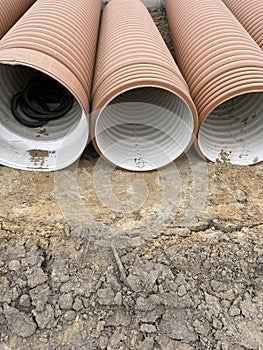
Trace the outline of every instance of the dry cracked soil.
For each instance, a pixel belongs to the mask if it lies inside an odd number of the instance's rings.
[[[231,166],[225,163],[206,164],[192,151],[178,162],[160,171],[147,174],[133,174],[118,170],[98,159],[92,148],[88,147],[78,164],[58,173],[44,173],[24,172],[4,167],[0,168],[0,350],[91,350],[95,349],[178,350],[208,349],[217,350],[263,350],[263,189],[263,165],[248,167]],[[167,43],[171,47],[169,32],[163,8],[151,12]]]

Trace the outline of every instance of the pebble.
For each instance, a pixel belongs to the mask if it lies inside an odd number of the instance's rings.
[[[105,335],[101,335],[99,339],[100,349],[102,349],[102,350],[107,348],[108,344],[108,337]]]
[[[112,289],[110,288],[107,288],[103,289],[99,289],[97,293],[98,293],[98,303],[101,305],[112,305],[114,303],[114,299],[115,295]]]
[[[212,324],[214,328],[219,330],[222,329],[223,326],[221,321],[215,317],[213,317],[213,319]]]
[[[96,331],[100,333],[101,332],[102,332],[106,324],[107,323],[103,320],[101,321],[99,321],[96,328]]]
[[[143,324],[140,326],[140,330],[143,332],[150,333],[155,333],[157,330],[155,326],[153,325],[147,324]]]
[[[13,260],[9,262],[8,267],[10,271],[13,271],[18,272],[20,270],[21,266],[20,262],[17,260]]]
[[[65,320],[70,321],[74,320],[75,316],[76,316],[76,312],[72,310],[70,310],[66,312],[63,316]]]
[[[54,319],[54,310],[51,305],[47,304],[44,311],[42,312],[37,312],[35,308],[32,312],[35,317],[35,319],[39,328],[41,329],[45,329]]]
[[[118,306],[122,305],[122,301],[123,301],[122,297],[122,293],[120,292],[118,292],[115,296],[114,300],[116,305],[120,305]]]
[[[185,295],[186,293],[187,295],[187,290],[185,286],[184,285],[180,285],[177,290],[177,294],[181,297]]]
[[[68,310],[72,308],[73,304],[73,298],[71,294],[69,293],[61,295],[60,296],[58,300],[59,305],[62,310]]]
[[[24,294],[20,296],[19,302],[20,306],[25,307],[30,307],[31,303],[31,300],[28,294]]]
[[[43,271],[40,267],[34,267],[29,269],[28,269],[26,273],[27,277],[28,284],[30,288],[33,288],[37,286],[45,283],[48,279],[48,277]]]
[[[82,309],[83,309],[83,305],[82,301],[80,297],[76,297],[76,298],[73,304],[73,309],[78,312],[79,311]]]
[[[211,283],[211,289],[212,287],[213,291],[218,292],[222,292],[227,290],[228,288],[225,282],[218,281],[216,280],[212,280]]]
[[[239,307],[235,305],[232,305],[230,308],[228,314],[229,312],[229,315],[233,317],[236,316],[240,315],[241,311]]]

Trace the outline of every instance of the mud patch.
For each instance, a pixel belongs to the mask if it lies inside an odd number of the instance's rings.
[[[32,149],[27,151],[31,157],[30,160],[35,166],[44,166],[46,158],[50,157],[48,156],[56,153],[56,151],[40,150],[36,149]]]

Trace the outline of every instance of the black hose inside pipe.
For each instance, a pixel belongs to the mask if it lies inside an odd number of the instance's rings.
[[[40,127],[52,120],[61,118],[62,117],[69,112],[73,105],[73,97],[69,91],[63,86],[51,78],[45,77],[39,78],[39,77],[31,80],[24,90],[13,96],[11,103],[11,110],[14,117],[19,123],[27,127],[33,128]]]

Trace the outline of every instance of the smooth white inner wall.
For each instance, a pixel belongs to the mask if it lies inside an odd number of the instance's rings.
[[[249,165],[254,164],[263,160],[263,93],[258,92],[241,95],[227,101],[216,108],[206,119],[201,126],[198,137],[199,146],[204,155],[213,162],[218,161],[227,162],[238,165]]]
[[[88,124],[85,116],[78,102],[76,100],[71,110],[63,118],[52,121],[41,127],[37,128],[28,128],[20,124],[13,116],[11,110],[11,100],[14,95],[24,89],[29,81],[33,78],[43,74],[33,69],[22,66],[2,65],[0,67],[0,164],[27,170],[39,170],[43,171],[60,169],[70,164],[76,160],[85,148],[88,137]],[[43,152],[38,152],[41,156],[38,161],[37,157],[32,157],[33,150],[45,151]]]
[[[101,111],[96,121],[95,130],[96,141],[99,148],[103,155],[112,163],[125,169],[135,171],[141,171],[152,170],[163,166],[169,163],[182,154],[191,140],[194,127],[194,122],[191,112],[186,104],[181,98],[166,90],[154,87],[143,87],[130,90],[116,97],[106,106]]]

